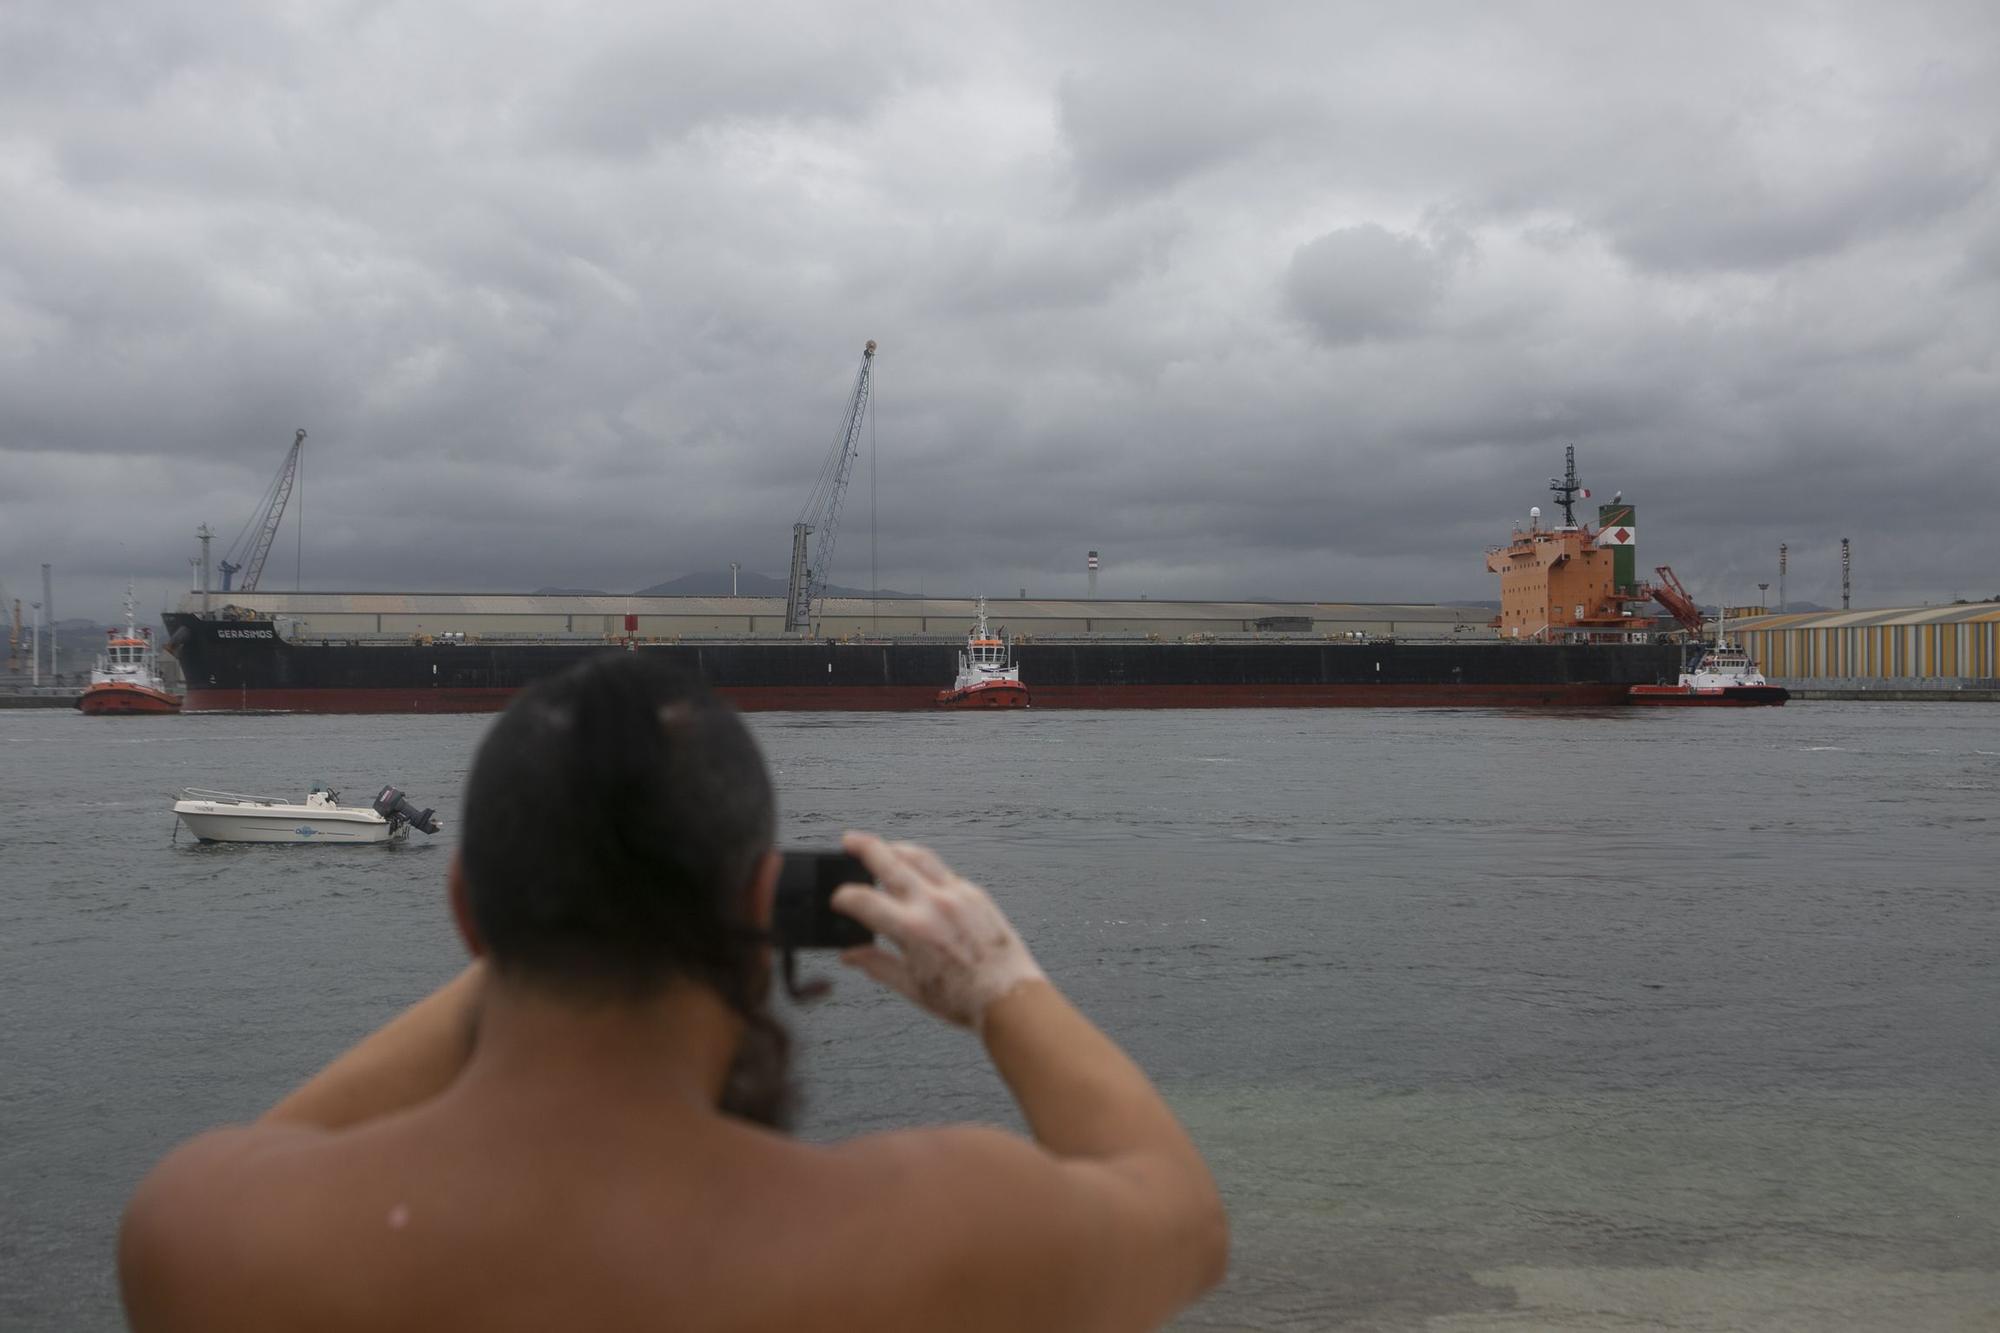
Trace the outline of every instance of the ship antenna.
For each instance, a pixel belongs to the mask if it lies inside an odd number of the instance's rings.
[[[1562,510],[1565,529],[1576,527],[1573,509],[1575,497],[1581,489],[1576,472],[1575,459],[1575,446],[1571,445],[1566,448],[1566,468],[1564,477],[1550,479],[1550,488]]]

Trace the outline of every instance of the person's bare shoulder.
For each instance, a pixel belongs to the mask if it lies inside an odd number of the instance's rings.
[[[882,1290],[902,1293],[891,1327],[978,1329],[1127,1327],[1117,1270],[1128,1261],[1135,1231],[1122,1209],[1120,1184],[1114,1173],[1055,1159],[1028,1140],[994,1127],[960,1126],[890,1132],[825,1148],[832,1198],[843,1214],[839,1262],[860,1266]]]
[[[142,1333],[157,1329],[225,1329],[242,1326],[255,1315],[239,1302],[215,1306],[215,1295],[233,1285],[216,1279],[250,1267],[266,1190],[261,1182],[271,1164],[323,1137],[315,1131],[291,1127],[254,1125],[224,1127],[198,1136],[175,1149],[143,1179],[123,1213],[118,1238],[118,1266],[121,1290],[132,1327]]]

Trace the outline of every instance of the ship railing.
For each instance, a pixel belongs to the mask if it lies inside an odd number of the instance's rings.
[[[286,799],[191,786],[179,789],[179,799],[199,800],[268,806],[290,804]]]
[[[1491,626],[1466,622],[1441,621],[1399,625],[1394,631],[1371,629],[1346,630],[1322,627],[1309,631],[1191,631],[1179,634],[1061,631],[1019,634],[1010,641],[1015,648],[1038,645],[1192,645],[1209,643],[1320,646],[1331,643],[1376,644],[1400,643],[1470,645],[1504,640],[1482,636]],[[876,646],[906,644],[966,649],[964,636],[943,633],[903,634],[831,639],[822,636],[803,641],[781,634],[718,633],[620,637],[617,644],[703,647],[754,644],[802,643],[808,646]],[[577,647],[598,646],[606,642],[601,635],[581,634],[486,631],[475,640],[469,635],[456,646],[490,648],[551,645]],[[292,643],[307,647],[376,647],[409,646],[415,641],[409,633],[336,632],[303,635]],[[443,646],[442,639],[434,639],[428,646]]]

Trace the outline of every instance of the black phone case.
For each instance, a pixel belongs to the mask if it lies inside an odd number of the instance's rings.
[[[772,928],[773,938],[780,947],[844,949],[873,942],[874,934],[866,926],[832,909],[830,899],[835,890],[846,883],[873,884],[873,875],[857,858],[839,851],[785,851],[776,890]]]

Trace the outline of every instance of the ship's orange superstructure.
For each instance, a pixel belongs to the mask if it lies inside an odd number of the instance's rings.
[[[1633,621],[1623,613],[1614,583],[1613,552],[1597,544],[1596,534],[1586,527],[1545,528],[1533,526],[1513,532],[1510,544],[1488,551],[1487,569],[1501,577],[1500,633],[1504,637],[1526,639],[1549,637],[1553,631],[1629,630]]]
[[[1633,576],[1635,534],[1632,507],[1621,503],[1622,492],[1600,508],[1601,530],[1576,521],[1575,501],[1591,494],[1577,482],[1574,446],[1567,449],[1565,474],[1549,482],[1561,512],[1561,522],[1544,527],[1539,508],[1531,510],[1528,526],[1515,528],[1507,545],[1488,549],[1486,568],[1501,577],[1501,612],[1493,623],[1503,638],[1522,640],[1579,639],[1613,642],[1654,628],[1650,616],[1632,614],[1628,604],[1647,602],[1653,591]]]

